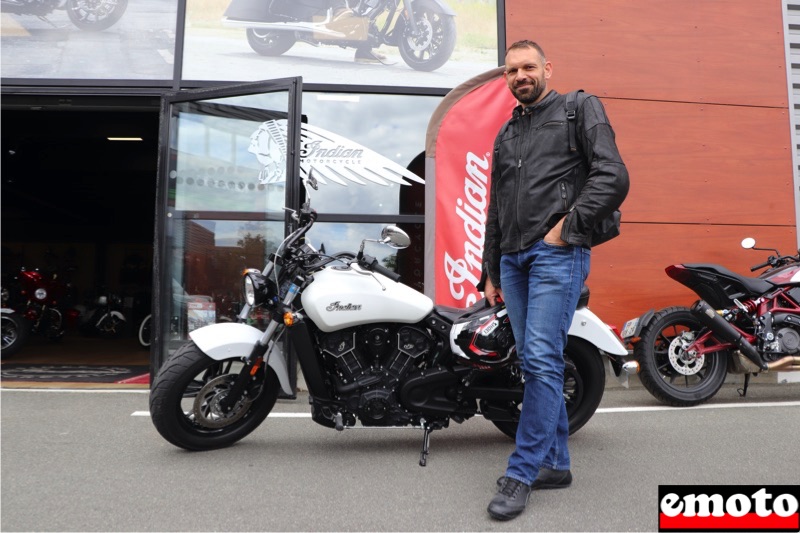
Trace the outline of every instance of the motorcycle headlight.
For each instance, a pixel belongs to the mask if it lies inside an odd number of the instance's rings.
[[[34,295],[37,300],[42,300],[46,299],[47,295],[47,290],[43,288],[37,288],[35,291]]]
[[[252,307],[263,304],[267,300],[266,287],[266,280],[259,270],[253,269],[248,269],[244,271],[243,282],[243,294],[245,302]]]

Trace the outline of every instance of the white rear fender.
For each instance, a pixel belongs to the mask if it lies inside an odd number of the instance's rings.
[[[627,355],[628,351],[621,341],[609,326],[606,324],[590,310],[585,307],[577,309],[573,318],[569,331],[569,335],[584,339],[597,347],[607,353],[620,356]]]
[[[262,335],[261,331],[249,325],[238,323],[217,323],[192,331],[189,336],[202,352],[212,359],[219,361],[235,357],[245,357],[249,355]],[[282,389],[287,395],[295,396],[290,386],[286,364],[281,347],[276,345],[269,356],[268,364],[275,372],[279,380]]]

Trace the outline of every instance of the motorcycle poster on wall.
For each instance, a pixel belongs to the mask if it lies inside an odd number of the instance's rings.
[[[234,80],[251,81],[268,78],[302,76],[305,83],[326,83],[356,85],[439,87],[450,88],[498,64],[498,17],[496,3],[484,0],[349,0],[345,16],[334,6],[338,3],[325,0],[306,0],[295,2],[272,0],[233,0],[223,3],[202,1],[188,3],[182,78],[194,80]]]

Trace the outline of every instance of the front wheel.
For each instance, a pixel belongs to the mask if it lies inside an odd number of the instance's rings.
[[[193,342],[187,342],[161,367],[154,380],[150,396],[150,410],[152,420],[158,432],[169,442],[176,446],[193,451],[211,450],[228,446],[248,435],[262,423],[274,406],[279,392],[278,377],[271,368],[263,368],[256,373],[256,378],[233,408],[227,413],[220,407],[220,401],[225,398],[244,364],[241,358],[232,358],[221,361],[214,360],[205,355]]]
[[[68,0],[66,7],[67,15],[75,26],[82,30],[91,31],[101,31],[109,28],[119,21],[127,8],[128,0]]]
[[[272,31],[255,28],[247,28],[246,33],[248,43],[252,49],[260,55],[269,56],[280,56],[291,48],[296,43],[296,37],[293,32],[281,31]]]
[[[668,405],[680,407],[697,405],[708,400],[716,394],[724,382],[726,375],[727,352],[723,351],[707,354],[692,354],[685,350],[698,336],[698,332],[703,328],[701,324],[692,314],[688,308],[675,306],[664,309],[657,313],[642,331],[640,339],[634,347],[634,356],[640,364],[639,376],[643,385],[656,399]]]
[[[145,317],[142,321],[139,327],[138,332],[138,340],[140,345],[145,348],[149,348],[151,341],[151,319],[152,315],[150,314]]]
[[[404,17],[399,20],[399,52],[403,60],[412,68],[416,70],[429,72],[438,69],[448,61],[455,47],[457,30],[454,16],[441,13],[436,3],[430,0],[419,0],[413,4],[414,8],[414,19],[416,23],[416,32],[411,26],[410,22]]]
[[[0,349],[0,357],[8,357],[14,355],[22,348],[29,333],[29,328],[26,319],[14,311],[13,313],[3,313],[0,316],[0,321],[2,336],[2,345]]]
[[[605,369],[601,355],[597,349],[587,342],[576,338],[570,337],[564,352],[565,367],[563,391],[569,422],[569,435],[573,434],[586,424],[596,411],[602,399],[605,386]],[[515,438],[519,421],[519,411],[521,404],[512,406],[516,416],[514,421],[493,421],[494,425],[502,432],[511,438]]]

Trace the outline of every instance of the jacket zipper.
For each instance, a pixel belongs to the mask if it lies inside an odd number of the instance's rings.
[[[564,181],[561,181],[559,185],[560,187],[561,197],[563,201],[564,209],[566,210],[568,209],[567,194],[567,190],[566,185]]]

